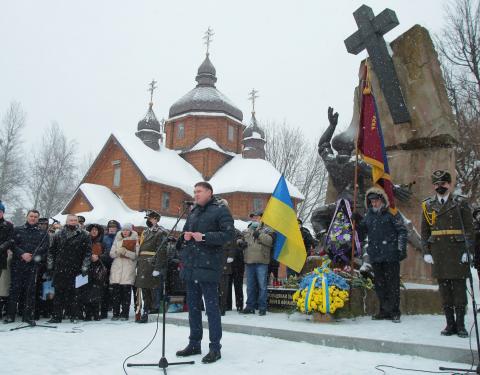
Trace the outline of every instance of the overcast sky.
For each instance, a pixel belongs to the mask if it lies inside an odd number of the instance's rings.
[[[4,112],[11,100],[19,101],[28,115],[26,139],[28,145],[35,144],[52,121],[57,121],[70,139],[76,139],[81,154],[89,152],[97,153],[111,132],[118,130],[134,133],[138,122],[145,114],[149,100],[147,87],[152,78],[156,78],[159,87],[154,96],[154,109],[159,119],[168,117],[168,109],[179,98],[194,87],[196,72],[205,55],[202,36],[209,25],[215,32],[211,49],[211,59],[217,70],[217,88],[232,100],[244,113],[244,122],[248,122],[250,115],[249,91],[256,87],[260,96],[256,107],[258,120],[283,122],[301,127],[312,140],[317,140],[327,123],[327,106],[332,105],[340,112],[340,123],[344,126],[350,122],[353,90],[357,79],[358,66],[365,53],[356,56],[346,53],[343,41],[357,29],[352,12],[364,3],[372,7],[376,15],[386,7],[395,10],[401,24],[386,35],[389,42],[416,24],[424,26],[433,34],[439,32],[444,22],[444,0],[378,0],[294,1],[268,0],[216,1],[104,0],[58,1],[46,0],[2,1],[0,12],[0,115]]]

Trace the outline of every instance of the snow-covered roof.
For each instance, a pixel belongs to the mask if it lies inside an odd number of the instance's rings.
[[[201,111],[202,112],[218,112],[230,115],[240,121],[243,119],[243,114],[226,96],[214,87],[210,86],[197,86],[174,103],[170,108],[169,117],[173,117],[184,113]]]
[[[228,155],[233,156],[237,155],[236,153],[223,150],[215,141],[210,138],[206,137],[208,138],[204,138],[197,143],[191,148],[188,150],[182,152],[200,151],[199,150],[207,149],[211,149]]]
[[[192,195],[194,184],[203,180],[202,175],[190,164],[186,161],[174,151],[162,146],[159,150],[154,150],[148,147],[137,137],[124,134],[116,131],[113,135],[139,169],[147,180],[179,188],[189,195]]]
[[[209,181],[211,184],[216,194],[239,192],[263,193],[272,194],[280,177],[280,172],[268,161],[261,159],[248,159],[244,158],[240,155],[233,158],[217,171]],[[303,194],[293,185],[287,181],[287,185],[291,196],[300,199],[304,199]]]
[[[212,112],[191,111],[189,112],[183,113],[179,115],[173,116],[168,118],[168,121],[176,120],[184,117],[191,116],[195,116],[199,117],[200,116],[221,117],[226,117],[244,126],[246,125],[241,121],[240,121],[236,118],[224,113]]]
[[[80,212],[76,214],[84,216],[86,220],[86,224],[93,223],[101,224],[106,226],[109,220],[117,220],[121,224],[130,223],[136,226],[145,226],[145,211],[136,211],[129,208],[121,198],[120,198],[107,187],[101,185],[86,183],[82,183],[73,196],[74,198],[80,190],[93,207],[91,211]],[[176,217],[161,216],[160,225],[169,231],[174,226],[177,219]],[[246,230],[248,223],[241,220],[235,220],[234,226],[240,230]],[[54,218],[64,224],[67,216],[68,215],[58,214]],[[185,223],[185,219],[181,219],[177,226],[177,231],[181,231]]]

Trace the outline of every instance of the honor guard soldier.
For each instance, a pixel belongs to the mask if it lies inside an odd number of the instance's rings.
[[[137,290],[138,305],[140,305],[143,298],[143,313],[138,323],[148,323],[148,314],[154,312],[154,304],[156,289],[161,288],[162,278],[152,276],[155,266],[156,256],[159,251],[164,252],[163,256],[157,256],[161,259],[167,259],[166,248],[166,241],[163,241],[167,235],[167,231],[158,224],[160,220],[160,215],[157,211],[149,210],[145,218],[147,227],[143,232],[140,239],[139,257],[137,263],[137,274],[135,282],[135,286]]]
[[[432,264],[433,276],[437,278],[447,325],[441,334],[448,336],[456,334],[460,337],[468,337],[468,333],[465,328],[464,320],[467,304],[466,279],[469,274],[469,257],[467,252],[473,253],[473,234],[472,214],[468,204],[465,199],[451,192],[451,185],[452,179],[449,172],[437,169],[432,175],[432,183],[436,194],[424,200],[422,204],[421,236],[425,262]]]

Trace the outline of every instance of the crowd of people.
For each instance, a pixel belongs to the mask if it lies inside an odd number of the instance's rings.
[[[149,314],[160,312],[163,294],[185,296],[189,315],[190,333],[188,347],[177,352],[178,357],[199,354],[203,331],[200,310],[205,310],[208,318],[210,337],[209,353],[202,360],[208,364],[220,359],[221,315],[232,309],[233,289],[235,293],[236,310],[240,313],[267,315],[267,287],[269,277],[278,278],[278,263],[272,258],[276,234],[263,223],[261,211],[251,212],[248,228],[242,232],[236,229],[226,200],[214,196],[212,186],[207,182],[198,182],[194,188],[195,203],[189,211],[184,227],[177,238],[159,225],[160,213],[147,211],[145,227],[138,227],[112,219],[105,227],[95,223],[85,224],[85,217],[69,214],[63,227],[57,221],[51,225],[34,209],[28,211],[25,224],[17,227],[4,219],[5,207],[0,201],[0,310],[6,323],[13,323],[19,315],[24,322],[31,323],[43,316],[49,318],[48,322],[57,324],[66,318],[73,322],[80,320],[99,320],[108,318],[111,310],[111,320],[129,320],[133,299],[136,323],[147,323]],[[480,269],[479,233],[480,225],[480,209],[472,212],[466,200],[452,193],[452,177],[447,171],[437,170],[432,175],[434,195],[423,202],[421,232],[424,261],[432,265],[433,276],[437,278],[447,325],[441,334],[468,337],[464,319],[467,305],[466,280],[469,273],[470,254],[474,255],[475,233],[477,246],[473,264]],[[369,260],[359,270],[373,269],[375,288],[380,307],[373,319],[400,322],[400,262],[407,257],[407,231],[403,217],[390,210],[388,198],[382,188],[374,187],[366,192],[366,209],[364,217],[354,212],[352,216]],[[308,256],[317,243],[299,219],[298,223]],[[243,295],[244,272],[246,277],[247,294],[246,302]],[[289,276],[296,273],[292,270],[287,270]]]

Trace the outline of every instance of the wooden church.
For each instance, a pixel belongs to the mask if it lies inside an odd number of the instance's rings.
[[[198,69],[195,87],[172,105],[169,110],[168,120],[161,124],[156,118],[151,99],[146,116],[138,122],[137,131],[130,134],[112,133],[61,214],[78,213],[84,215],[88,222],[106,223],[110,219],[135,223],[143,220],[143,211],[150,209],[156,210],[164,217],[174,218],[185,200],[191,200],[195,183],[203,180],[211,182],[215,194],[228,200],[234,219],[247,220],[250,212],[264,208],[281,174],[265,158],[265,134],[256,121],[254,109],[248,126],[244,125],[242,112],[223,94],[217,89],[216,70],[207,51],[206,57]],[[296,206],[304,197],[297,188],[289,183],[289,189]],[[156,81],[152,81],[150,90],[152,96]],[[253,103],[257,92],[252,91]]]

